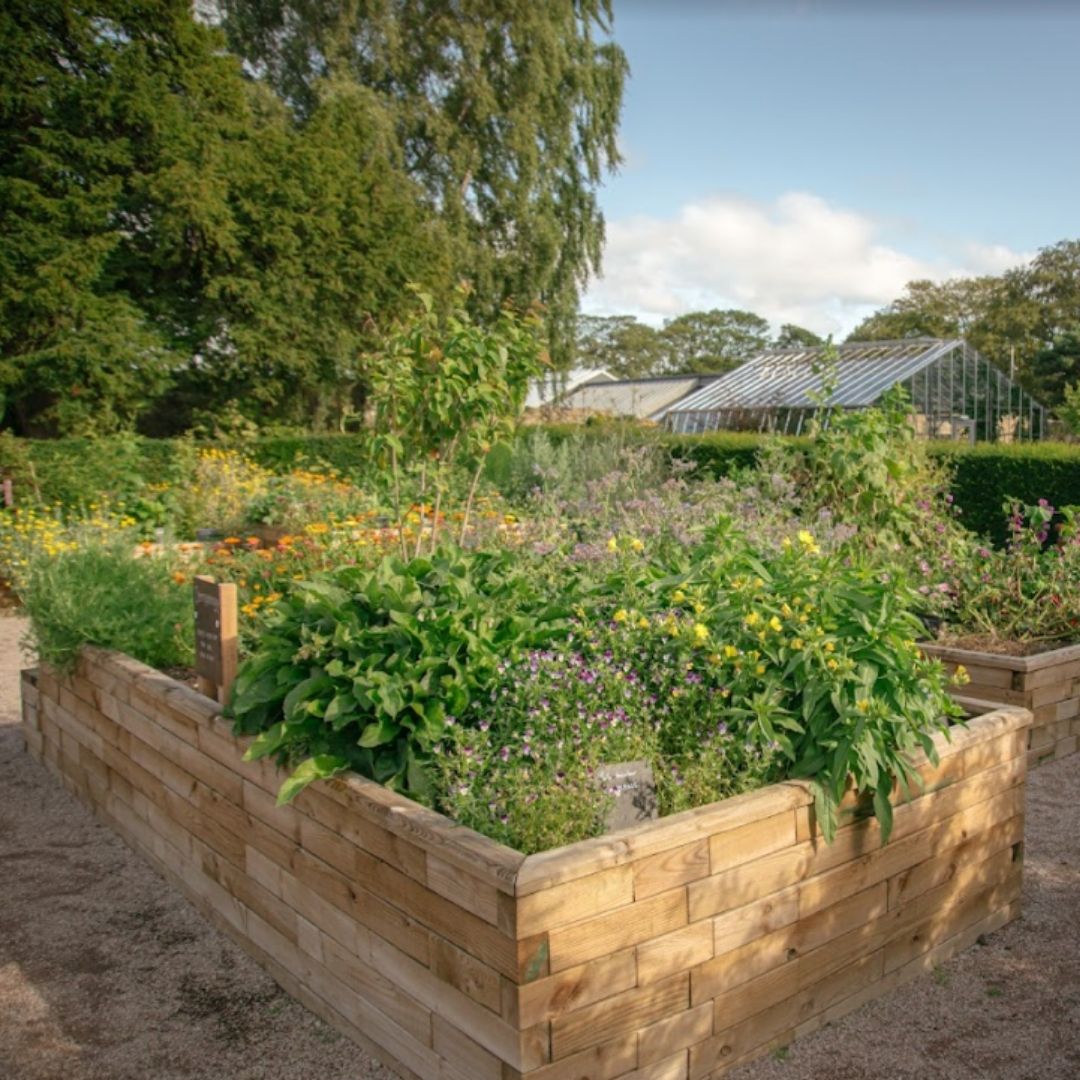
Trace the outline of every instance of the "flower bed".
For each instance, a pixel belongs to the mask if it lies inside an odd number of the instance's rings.
[[[1070,645],[1029,656],[1019,656],[977,651],[927,643],[920,646],[927,655],[939,659],[953,672],[962,665],[972,680],[956,692],[964,698],[983,703],[1018,705],[1031,711],[1033,720],[1029,735],[1028,766],[1034,767],[1075,753],[1080,746],[1080,645]]]
[[[881,847],[879,824],[847,799],[834,843],[821,840],[807,784],[783,783],[601,838],[526,857],[356,776],[315,783],[284,808],[273,803],[281,778],[266,762],[242,762],[243,746],[206,698],[125,656],[87,648],[72,676],[23,675],[23,716],[27,747],[271,972],[290,993],[407,1076],[484,1080],[711,1076],[815,1028],[929,968],[1019,913],[1028,712],[1005,706],[936,741],[940,764],[918,763],[926,790],[896,808],[891,842]]]

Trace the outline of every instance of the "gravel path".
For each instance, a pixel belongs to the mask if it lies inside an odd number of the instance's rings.
[[[279,1080],[392,1080],[392,1074],[291,999],[229,940],[206,923],[193,908],[25,754],[17,727],[20,620],[0,617],[0,1076],[6,1080]],[[1037,771],[1029,782],[1024,918],[919,981],[766,1059],[730,1074],[732,1080],[1069,1080],[1080,1078],[1080,755]]]

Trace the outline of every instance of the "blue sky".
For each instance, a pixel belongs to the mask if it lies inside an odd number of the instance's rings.
[[[759,0],[757,4],[698,0],[615,0],[615,36],[632,64],[620,136],[626,162],[600,193],[609,236],[603,279],[590,289],[584,307],[595,312],[630,311],[652,322],[705,305],[749,307],[777,323],[796,320],[821,331],[844,332],[865,314],[895,297],[910,277],[1001,271],[1060,239],[1080,237],[1080,4],[918,2]]]

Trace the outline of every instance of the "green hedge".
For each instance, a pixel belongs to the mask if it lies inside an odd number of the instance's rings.
[[[1002,505],[1007,498],[1015,498],[1030,504],[1044,497],[1055,506],[1080,505],[1080,446],[1060,443],[1037,443],[1013,445],[982,444],[971,447],[959,447],[954,444],[934,444],[933,453],[953,467],[954,473],[952,488],[956,503],[962,509],[962,520],[968,527],[1001,543],[1006,535]]]
[[[952,443],[931,444],[931,454],[948,464],[953,472],[952,492],[967,527],[1000,543],[1005,539],[1005,520],[1001,507],[1007,498],[1015,498],[1030,504],[1044,497],[1056,506],[1080,505],[1080,445],[1047,442],[1009,445],[987,443],[971,446]],[[703,469],[718,477],[749,463],[763,439],[755,435],[719,434],[703,436],[671,437],[670,442],[678,456],[694,460]]]

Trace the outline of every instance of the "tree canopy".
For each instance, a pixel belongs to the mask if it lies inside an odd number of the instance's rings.
[[[154,433],[172,433],[211,410],[234,411],[259,421],[330,427],[342,424],[366,393],[374,348],[411,302],[410,283],[449,306],[460,278],[473,281],[474,316],[495,321],[505,301],[548,304],[550,334],[567,339],[582,282],[598,263],[604,228],[594,194],[603,171],[613,165],[625,61],[606,33],[611,13],[606,0],[540,5],[417,3],[226,4],[228,34],[194,20],[188,0],[42,0],[32,5],[3,0],[0,11],[0,401],[4,422],[27,434],[90,433],[139,426]]]
[[[407,174],[418,183],[447,230],[455,274],[472,282],[474,302],[494,313],[509,299],[523,306],[538,299],[547,306],[550,343],[555,359],[570,359],[579,290],[600,262],[604,230],[595,192],[605,172],[620,162],[616,141],[627,61],[610,37],[611,0],[559,0],[543,3],[507,3],[503,0],[224,0],[225,27],[233,48],[303,118],[318,110],[327,78],[370,90],[371,104],[397,142]]]

